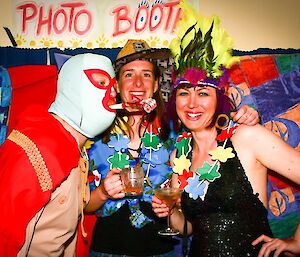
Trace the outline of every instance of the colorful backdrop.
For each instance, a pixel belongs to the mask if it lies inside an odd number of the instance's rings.
[[[270,50],[264,49],[265,54],[256,54],[263,51],[245,52],[235,51],[235,55],[241,55],[241,61],[231,69],[230,73],[233,85],[230,93],[237,105],[248,104],[256,108],[260,115],[262,124],[293,147],[300,150],[300,65],[300,50]],[[54,57],[56,53],[62,53],[73,55],[84,52],[90,52],[107,55],[113,61],[121,48],[109,49],[100,48],[96,49],[70,49],[63,51],[56,48],[46,49],[24,49],[0,47],[0,62],[3,66],[0,71],[0,80],[1,84],[0,97],[2,101],[0,111],[2,137],[5,137],[6,125],[10,129],[16,121],[18,115],[26,106],[37,103],[47,108],[53,100],[56,92],[56,81],[57,71]],[[300,217],[300,187],[273,175],[271,170],[270,172],[268,187],[269,199],[269,220],[275,236],[282,237],[292,236]],[[10,90],[12,90],[11,102],[9,105]]]
[[[254,106],[258,111],[260,115],[262,123],[269,129],[290,145],[300,151],[300,57],[300,53],[286,55],[286,54],[259,55],[243,56],[239,64],[231,68],[231,76],[234,86],[231,92],[232,96],[238,105],[247,104]],[[275,236],[285,238],[293,235],[297,224],[300,219],[300,187],[274,175],[272,171],[270,171],[268,187],[269,201],[269,219],[271,227]]]

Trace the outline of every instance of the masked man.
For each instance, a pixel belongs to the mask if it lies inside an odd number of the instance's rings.
[[[83,209],[89,199],[89,190],[87,184],[87,162],[81,149],[87,138],[91,138],[101,133],[108,128],[115,118],[115,112],[108,107],[115,103],[116,94],[114,90],[115,76],[111,62],[107,57],[93,54],[81,54],[70,58],[62,67],[58,77],[57,95],[55,100],[47,111],[39,106],[32,106],[23,112],[14,128],[0,149],[0,203],[1,207],[0,218],[0,256],[40,256],[71,256],[75,255],[76,230]]]

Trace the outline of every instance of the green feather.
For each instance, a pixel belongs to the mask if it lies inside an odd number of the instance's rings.
[[[185,70],[192,67],[206,70],[208,76],[216,79],[222,75],[221,67],[223,66],[229,68],[232,64],[238,60],[238,58],[231,55],[233,43],[231,38],[227,34],[221,27],[218,17],[213,17],[207,18],[196,13],[191,5],[187,4],[185,0],[181,0],[179,6],[183,11],[183,18],[177,23],[176,32],[178,37],[171,42],[170,48],[173,54],[175,62],[175,74],[183,74]]]

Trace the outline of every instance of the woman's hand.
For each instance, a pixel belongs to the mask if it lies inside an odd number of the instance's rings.
[[[274,257],[278,257],[280,253],[287,251],[288,252],[295,254],[296,254],[297,257],[299,253],[300,255],[300,241],[298,241],[294,239],[284,239],[272,238],[265,235],[262,235],[252,242],[252,245],[256,245],[261,242],[263,242],[263,244],[259,253],[258,257],[267,257],[272,253],[270,252],[274,252]]]
[[[120,177],[120,170],[116,169],[111,169],[108,173],[106,177],[101,183],[95,190],[91,191],[90,200],[86,206],[85,209],[86,212],[93,212],[97,210],[109,199],[116,199],[125,197],[125,193],[123,184]]]
[[[257,111],[253,108],[247,105],[243,105],[237,112],[232,112],[231,115],[232,119],[233,117],[234,122],[236,122],[240,124],[249,125],[247,126],[252,126],[258,123],[259,123],[260,119]]]
[[[100,186],[99,188],[102,192],[108,198],[116,199],[125,197],[124,185],[123,185],[120,174],[120,171],[121,170],[113,168],[115,169],[110,170],[102,183],[103,186]]]
[[[161,218],[163,217],[167,217],[168,215],[169,208],[168,207],[164,202],[155,196],[153,196],[152,199],[152,208],[154,212],[157,216]]]

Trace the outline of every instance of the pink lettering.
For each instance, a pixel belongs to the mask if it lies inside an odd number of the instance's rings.
[[[168,30],[172,16],[174,7],[178,4],[179,4],[180,1],[176,1],[172,2],[169,2],[164,5],[168,8],[168,15],[165,26],[165,30]],[[179,13],[181,11],[180,7],[177,11],[177,15],[176,17],[178,16],[178,11]],[[175,19],[174,25],[175,23],[176,22],[177,24],[177,19]],[[172,26],[176,27],[175,26],[175,25]]]
[[[76,13],[74,21],[74,28],[75,32],[79,35],[84,35],[91,27],[92,22],[92,18],[91,13],[90,13],[86,10],[81,10],[77,13]],[[78,25],[79,24],[80,24],[78,20],[79,20],[79,16],[83,14],[87,14],[86,15],[88,18],[88,23],[86,24],[86,28],[82,30],[79,30]]]
[[[178,9],[176,15],[173,25],[172,30],[170,31],[174,31],[177,23],[181,18],[182,14],[182,9]]]
[[[163,15],[163,5],[161,4],[156,4],[152,7],[150,17],[151,17],[149,25],[149,29],[151,32],[157,29],[160,25],[162,21]],[[157,20],[158,18],[158,22]],[[155,23],[157,24],[154,24]]]
[[[61,6],[63,7],[70,8],[70,12],[69,21],[70,19],[69,26],[69,30],[71,33],[72,28],[72,24],[74,13],[74,9],[78,7],[81,7],[85,5],[84,3],[68,3],[66,4],[62,4]]]
[[[44,20],[43,9],[44,9],[42,5],[39,10],[38,26],[37,29],[37,35],[40,35],[42,27],[42,26],[46,25],[47,27],[47,33],[50,34],[52,25],[52,9],[50,6],[48,13],[48,14]]]
[[[33,19],[37,14],[37,8],[35,4],[28,3],[28,4],[21,5],[16,7],[17,10],[21,10],[22,12],[22,32],[24,33],[26,30],[26,26],[27,22]],[[31,11],[31,14],[28,13]]]
[[[129,31],[131,27],[132,23],[132,21],[128,16],[129,10],[128,6],[120,6],[111,12],[114,14],[116,14],[116,16],[114,26],[114,31],[113,36],[117,36],[121,34],[123,34]],[[121,26],[126,27],[122,29],[121,30]]]
[[[130,7],[123,5],[117,7],[113,9],[112,14],[114,17],[114,28],[112,36],[115,37],[126,33],[132,30],[134,32],[139,33],[147,29],[151,32],[158,30],[159,28],[163,26],[164,30],[172,32],[177,22],[181,17],[181,9],[174,10],[176,6],[180,1],[176,0],[174,1],[165,3],[165,4],[158,3],[154,4],[149,10],[145,4],[139,7],[134,15],[130,15]],[[175,12],[175,18],[173,17]]]
[[[136,32],[140,32],[144,30],[147,24],[148,20],[148,10],[146,6],[144,5],[140,7],[137,12],[135,21],[134,26]]]
[[[48,35],[54,33],[58,35],[64,33],[68,28],[68,32],[73,32],[81,36],[87,33],[91,29],[92,25],[93,15],[88,9],[84,8],[86,4],[83,2],[74,2],[70,3],[63,3],[58,6],[55,10],[52,5],[49,5],[49,11],[44,13],[44,8],[45,8],[43,4],[39,5],[36,3],[28,3],[21,5],[17,6],[16,9],[21,12],[22,18],[22,32],[26,33],[29,28],[29,25],[36,23],[35,30],[36,35],[40,35],[43,27],[45,27]]]
[[[62,34],[65,30],[67,26],[67,15],[65,11],[65,10],[62,9],[55,12],[53,19],[53,28],[55,33],[58,34]],[[63,21],[60,23],[62,24],[61,29],[58,28],[59,22],[57,21],[60,14],[62,14],[63,18]]]

